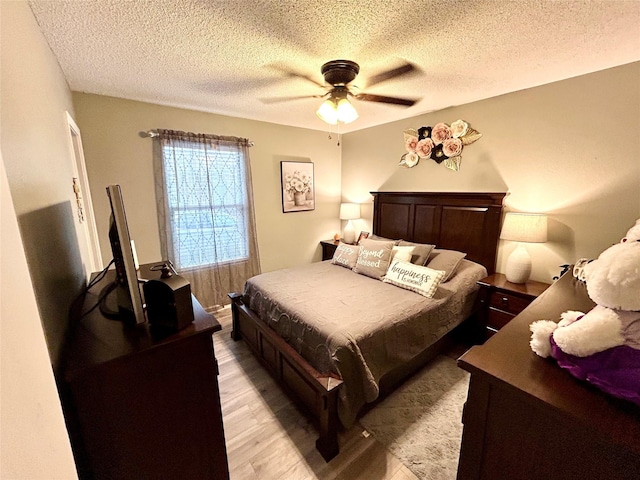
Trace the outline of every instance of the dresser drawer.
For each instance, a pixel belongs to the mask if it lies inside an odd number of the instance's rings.
[[[493,291],[490,296],[489,301],[489,306],[492,308],[504,311],[513,315],[516,315],[526,308],[531,303],[532,299],[527,299],[499,291]]]
[[[492,308],[490,308],[488,312],[487,319],[487,326],[488,328],[496,331],[499,330],[515,317],[515,315],[499,310]]]

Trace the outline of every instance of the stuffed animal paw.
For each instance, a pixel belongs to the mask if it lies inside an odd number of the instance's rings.
[[[558,328],[558,324],[549,320],[540,320],[532,323],[530,326],[530,330],[532,334],[530,342],[530,347],[535,353],[541,357],[546,358],[551,355],[551,347],[550,338],[554,331]]]
[[[561,314],[561,319],[558,323],[558,326],[561,327],[567,326],[579,319],[585,315],[583,312],[577,311],[573,311],[569,310],[571,311],[566,311]]]

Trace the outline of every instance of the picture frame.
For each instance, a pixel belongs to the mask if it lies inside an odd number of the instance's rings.
[[[282,209],[283,213],[297,212],[315,210],[314,162],[306,162],[281,161],[281,177]]]
[[[370,232],[361,231],[357,240],[356,245],[359,245],[361,240],[369,237]]]

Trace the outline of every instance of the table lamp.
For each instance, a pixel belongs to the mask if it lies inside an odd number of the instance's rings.
[[[352,220],[361,218],[360,205],[355,203],[342,203],[340,207],[340,219],[348,221],[343,231],[343,241],[346,243],[351,244],[355,243],[355,229]]]
[[[523,284],[529,279],[532,265],[530,256],[526,248],[522,243],[543,243],[547,241],[547,216],[543,214],[521,213],[510,212],[505,215],[505,219],[502,227],[500,239],[520,242],[515,249],[510,255],[507,260],[505,275],[508,281],[512,283]]]

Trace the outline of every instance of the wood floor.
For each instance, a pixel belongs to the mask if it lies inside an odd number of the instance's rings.
[[[219,383],[225,434],[231,480],[297,480],[316,479],[409,480],[418,478],[372,436],[367,436],[358,424],[351,429],[340,433],[340,454],[327,464],[315,448],[317,432],[307,418],[288,398],[248,349],[244,343],[231,341],[231,320],[229,308],[214,313],[224,329],[214,335],[215,350],[220,372]]]

